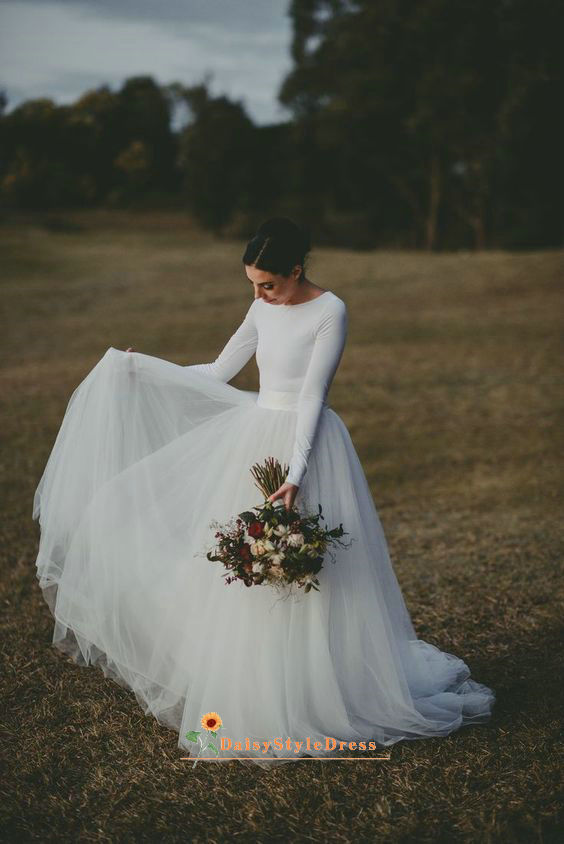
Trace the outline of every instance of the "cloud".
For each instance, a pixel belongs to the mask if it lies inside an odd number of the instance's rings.
[[[234,99],[242,100],[251,116],[259,124],[287,118],[288,114],[277,105],[276,95],[282,80],[291,68],[289,22],[284,13],[286,2],[247,0],[241,4],[217,1],[169,0],[161,5],[142,0],[113,3],[107,0],[85,3],[78,0],[13,0],[0,3],[0,49],[2,56],[2,88],[7,92],[10,108],[24,99],[46,95],[60,102],[70,102],[89,88],[105,84],[117,86],[130,76],[148,74],[161,84],[173,81],[191,84],[202,80],[206,71],[212,74],[210,89],[215,94],[224,93]]]
[[[288,30],[289,24],[286,19],[289,0],[206,0],[133,0],[58,0],[57,5],[65,7],[70,11],[81,8],[88,16],[138,21],[147,21],[165,26],[184,24],[211,23],[217,28],[222,28],[229,32],[240,31],[249,35],[263,31]],[[18,0],[17,5],[53,5],[53,0]],[[0,6],[13,4],[15,0],[0,0]]]

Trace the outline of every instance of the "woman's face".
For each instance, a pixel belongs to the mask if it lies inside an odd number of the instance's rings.
[[[299,285],[298,279],[301,273],[302,267],[297,264],[288,277],[282,276],[258,269],[253,266],[245,265],[245,269],[248,279],[254,285],[254,298],[261,298],[268,303],[277,304],[284,304],[294,296]]]

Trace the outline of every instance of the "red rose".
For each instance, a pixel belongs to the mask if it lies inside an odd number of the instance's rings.
[[[243,569],[248,572],[252,571],[252,563],[250,562],[243,564]]]
[[[240,549],[240,556],[243,560],[247,560],[251,559],[251,553],[249,544],[244,543]]]
[[[263,526],[260,522],[256,521],[249,525],[247,531],[250,536],[254,538],[262,537],[264,531],[263,530]]]

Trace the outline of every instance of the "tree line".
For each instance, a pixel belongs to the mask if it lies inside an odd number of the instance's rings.
[[[466,248],[541,248],[561,245],[561,138],[557,129],[559,4],[552,0],[331,0],[291,0],[288,11],[293,25],[292,68],[277,95],[291,116],[286,122],[256,126],[240,101],[210,94],[208,79],[190,87],[178,82],[160,86],[149,76],[129,77],[116,92],[105,86],[86,92],[70,105],[60,105],[47,98],[30,100],[9,111],[6,95],[0,95],[0,204],[3,209],[47,210],[80,207],[176,208],[189,210],[202,225],[218,233],[240,229],[245,236],[265,215],[284,214],[309,222],[317,240],[346,246],[439,249]],[[180,108],[189,116],[182,128],[173,128]]]

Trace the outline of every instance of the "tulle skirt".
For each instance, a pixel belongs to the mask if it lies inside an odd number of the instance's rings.
[[[334,758],[371,747],[384,748],[401,740],[447,735],[463,726],[483,723],[489,720],[496,694],[471,678],[469,668],[461,659],[417,638],[390,560],[384,533],[363,471],[346,426],[329,405],[324,406],[306,475],[296,498],[296,506],[315,512],[320,502],[328,529],[343,524],[349,548],[334,547],[318,576],[321,590],[281,597],[272,587],[226,583],[224,566],[206,559],[219,523],[264,502],[249,468],[271,456],[289,464],[294,442],[297,394],[241,390],[206,375],[152,356],[109,349],[72,395],[55,443],[35,495],[33,513],[41,527],[36,576],[54,618],[53,644],[80,665],[98,665],[107,676],[133,692],[145,713],[178,732],[183,757],[199,752],[186,733],[202,731],[201,718],[210,711],[219,714],[223,726],[214,736],[218,754],[201,753],[201,763],[234,759],[268,768],[306,756]]]

